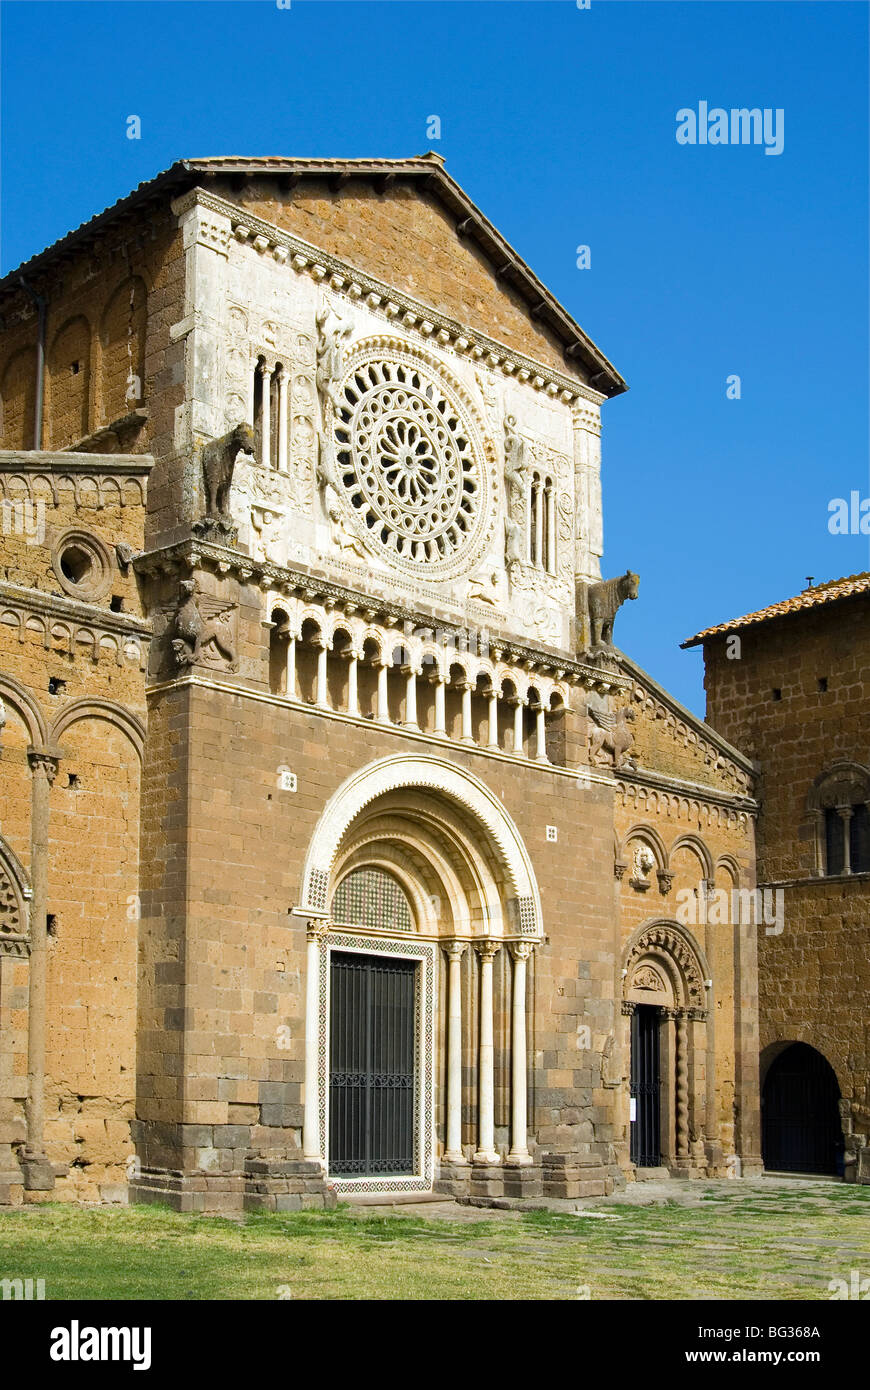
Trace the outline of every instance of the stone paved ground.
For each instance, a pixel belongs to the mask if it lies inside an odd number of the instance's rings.
[[[531,1256],[552,1253],[552,1243],[570,1238],[558,1217],[580,1217],[580,1229],[596,1235],[595,1269],[611,1283],[628,1283],[622,1297],[656,1297],[637,1284],[639,1257],[652,1279],[654,1262],[677,1259],[681,1248],[686,1252],[686,1289],[676,1296],[687,1298],[725,1297],[729,1271],[742,1272],[748,1262],[770,1269],[770,1292],[766,1293],[763,1279],[751,1296],[829,1298],[828,1280],[848,1277],[856,1269],[862,1278],[870,1277],[870,1189],[824,1179],[766,1176],[752,1179],[697,1181],[666,1180],[634,1183],[610,1197],[570,1201],[543,1201],[534,1203],[558,1219],[547,1232],[547,1244],[523,1244],[513,1248]],[[516,1208],[497,1211],[447,1201],[363,1209],[370,1216],[377,1213],[463,1223],[521,1220],[522,1212]],[[663,1219],[654,1223],[626,1221],[627,1209],[647,1209]],[[688,1216],[694,1210],[703,1215],[703,1228],[696,1231]],[[486,1252],[477,1247],[472,1257],[480,1260]]]

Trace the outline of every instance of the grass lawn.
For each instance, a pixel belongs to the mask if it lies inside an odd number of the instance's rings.
[[[240,1221],[181,1215],[162,1207],[86,1208],[54,1203],[0,1214],[0,1277],[44,1278],[47,1299],[233,1300],[238,1299],[649,1299],[829,1299],[828,1281],[857,1271],[870,1276],[870,1187],[733,1182],[692,1184],[691,1200],[639,1206],[602,1202],[585,1214],[567,1216],[544,1211],[453,1219],[339,1210],[272,1215],[250,1214]]]

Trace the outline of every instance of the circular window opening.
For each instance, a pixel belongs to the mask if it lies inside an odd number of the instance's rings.
[[[93,557],[79,545],[70,545],[62,552],[59,562],[62,573],[67,580],[74,584],[81,584],[91,575],[93,568]]]

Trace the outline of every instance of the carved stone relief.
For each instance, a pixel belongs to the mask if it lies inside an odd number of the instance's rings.
[[[233,671],[238,669],[236,630],[237,626],[238,606],[198,592],[194,579],[181,580],[178,602],[170,627],[172,653],[177,668],[184,670],[196,664]]]

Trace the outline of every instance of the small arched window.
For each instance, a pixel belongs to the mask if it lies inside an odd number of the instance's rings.
[[[870,872],[870,771],[861,765],[843,763],[832,768],[818,778],[810,792],[809,807],[816,813],[818,829],[818,867],[821,874],[829,876]]]
[[[364,926],[393,931],[411,932],[416,928],[410,903],[399,883],[392,875],[377,867],[365,867],[352,870],[339,884],[333,897],[332,910],[333,921],[337,924],[356,927]]]

